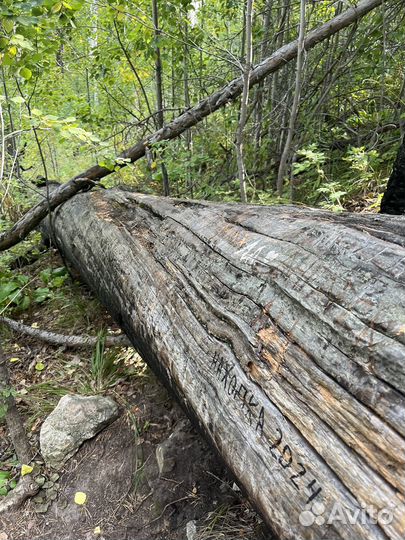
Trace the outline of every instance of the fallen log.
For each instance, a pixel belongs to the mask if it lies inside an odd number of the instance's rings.
[[[288,206],[267,207],[164,199],[116,189],[80,194],[57,209],[52,222],[58,247],[98,295],[140,353],[173,392],[212,443],[276,535],[284,539],[337,539],[360,540],[404,539],[405,526],[405,219],[391,216],[335,214],[324,211]]]

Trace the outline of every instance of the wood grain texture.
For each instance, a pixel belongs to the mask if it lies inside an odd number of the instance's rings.
[[[405,526],[405,219],[375,215],[338,215],[322,211],[285,206],[265,207],[185,201],[148,196],[120,190],[110,190],[78,195],[55,212],[54,225],[59,248],[101,298],[143,357],[170,387],[209,438],[275,533],[282,539],[404,539]],[[307,527],[302,516],[312,518],[323,509],[317,521]],[[336,518],[336,502],[347,514]]]

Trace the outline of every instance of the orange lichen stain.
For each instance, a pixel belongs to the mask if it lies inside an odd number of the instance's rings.
[[[269,365],[271,369],[273,375],[278,373],[281,365],[281,363],[276,360],[271,354],[268,350],[262,350],[261,355],[261,356]]]
[[[222,225],[220,233],[222,237],[228,241],[233,247],[238,248],[242,247],[251,239],[251,235],[244,231],[239,229],[233,224],[227,223]]]
[[[324,400],[325,401],[330,403],[335,404],[336,400],[336,399],[328,389],[323,386],[320,386],[319,384],[318,389],[320,395]]]
[[[288,340],[279,333],[275,328],[269,327],[265,327],[257,332],[257,337],[262,341],[263,345],[272,351],[273,355],[282,357],[284,360],[285,353],[289,346]]]
[[[262,343],[268,344],[272,343],[275,339],[277,339],[276,333],[274,329],[270,327],[265,327],[261,329],[260,329],[257,334],[259,338],[264,342]]]
[[[400,492],[396,492],[396,494],[395,494],[398,499],[399,497],[399,500],[405,503],[405,495]],[[403,517],[404,519],[404,523],[405,521],[405,513]]]

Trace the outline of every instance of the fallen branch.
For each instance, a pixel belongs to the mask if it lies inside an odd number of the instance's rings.
[[[173,139],[211,114],[233,101],[241,94],[243,87],[243,77],[238,77],[221,89],[206,98],[154,133],[123,152],[117,159],[117,165],[123,167],[129,162],[133,163],[145,155],[146,149],[161,141]],[[95,165],[55,190],[45,199],[32,208],[12,228],[0,234],[0,251],[6,250],[24,239],[40,222],[48,213],[83,189],[91,188],[98,181],[114,171],[99,165]],[[305,50],[309,50],[317,44],[357,21],[375,8],[382,4],[383,0],[361,0],[358,5],[350,8],[307,34],[304,44]],[[259,64],[251,71],[249,84],[250,88],[264,79],[270,74],[278,70],[297,56],[298,50],[298,41],[296,40],[279,49]]]
[[[13,511],[19,509],[24,502],[29,498],[34,496],[38,493],[40,488],[38,484],[34,481],[30,475],[26,475],[28,476],[21,477],[16,487],[8,493],[6,497],[0,502],[0,514],[7,512]]]
[[[19,333],[30,336],[36,339],[58,346],[63,346],[71,348],[92,347],[96,345],[98,338],[90,336],[68,336],[38,329],[32,327],[5,317],[0,317],[0,323],[3,323],[13,330]],[[105,341],[105,347],[132,347],[131,343],[125,335],[119,335],[117,336],[106,336]]]
[[[31,461],[33,453],[24,427],[24,423],[17,407],[12,389],[8,367],[1,343],[0,341],[0,404],[5,410],[5,419],[13,446],[19,462],[27,464]]]

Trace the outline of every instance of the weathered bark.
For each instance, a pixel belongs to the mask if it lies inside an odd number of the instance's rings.
[[[124,166],[128,162],[134,162],[144,156],[148,148],[161,141],[174,139],[187,130],[214,112],[237,99],[243,89],[243,76],[235,79],[223,88],[212,94],[151,135],[124,151],[117,159],[117,166]],[[91,188],[94,184],[112,172],[111,170],[96,164],[84,172],[78,175],[53,193],[45,203],[41,202],[31,210],[9,230],[0,234],[0,251],[7,249],[18,243],[32,231],[47,214],[48,208],[53,209],[80,191]],[[304,44],[305,51],[313,48],[317,44],[352,24],[380,5],[385,0],[361,0],[357,5],[350,8],[307,34]],[[251,71],[249,81],[249,87],[254,86],[295,58],[298,52],[298,41],[295,40],[274,52],[271,56],[264,60]]]
[[[267,207],[215,204],[159,198],[117,190],[80,194],[55,211],[54,228],[59,248],[101,298],[134,345],[202,428],[273,530],[283,539],[400,540],[405,535],[405,220],[375,215],[338,215],[322,211],[284,206]],[[373,523],[373,507],[377,512],[385,509]],[[316,523],[314,512],[324,511]],[[342,519],[339,508],[351,515]]]

